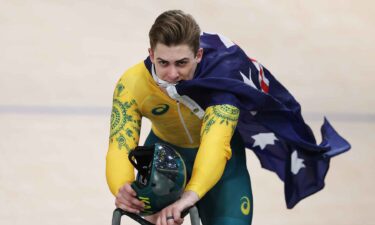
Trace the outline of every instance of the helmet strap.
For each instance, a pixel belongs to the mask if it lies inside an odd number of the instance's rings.
[[[129,156],[128,155],[129,160],[132,164],[138,171],[138,172],[141,176],[143,181],[146,183],[149,179],[150,173],[151,175],[151,170],[154,152],[154,145],[150,146],[139,146],[134,149],[134,150],[130,151]]]

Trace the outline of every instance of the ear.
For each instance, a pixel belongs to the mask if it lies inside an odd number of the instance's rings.
[[[199,48],[198,50],[195,59],[196,57],[196,62],[199,63],[200,63],[201,59],[202,61],[203,53],[203,48]]]
[[[150,48],[148,48],[148,50],[151,62],[154,64],[154,51]]]

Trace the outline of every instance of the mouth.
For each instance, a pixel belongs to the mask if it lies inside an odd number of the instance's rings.
[[[160,87],[165,88],[169,86],[174,86],[178,84],[178,82],[171,83],[167,81],[162,80],[159,78],[157,82],[157,83]]]
[[[169,86],[174,86],[178,84],[179,80],[178,80],[171,82],[164,80],[158,77],[156,74],[154,66],[152,68],[152,75],[154,79],[158,86],[165,88]]]

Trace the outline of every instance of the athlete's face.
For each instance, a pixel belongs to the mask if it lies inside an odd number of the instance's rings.
[[[156,73],[158,78],[173,84],[179,81],[184,80],[191,80],[193,77],[198,63],[201,61],[203,53],[203,49],[199,49],[196,56],[189,46],[185,44],[172,46],[167,46],[163,44],[158,43],[155,47],[155,49],[149,49],[150,58],[152,62],[155,66]]]

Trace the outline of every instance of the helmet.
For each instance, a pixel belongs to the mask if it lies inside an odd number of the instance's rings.
[[[136,179],[131,185],[137,194],[138,198],[146,204],[144,210],[140,213],[142,216],[151,215],[161,210],[165,207],[179,199],[184,190],[186,183],[186,169],[184,161],[178,152],[169,145],[161,143],[157,143],[151,146],[139,146],[129,153],[129,159],[130,161],[138,171]]]

